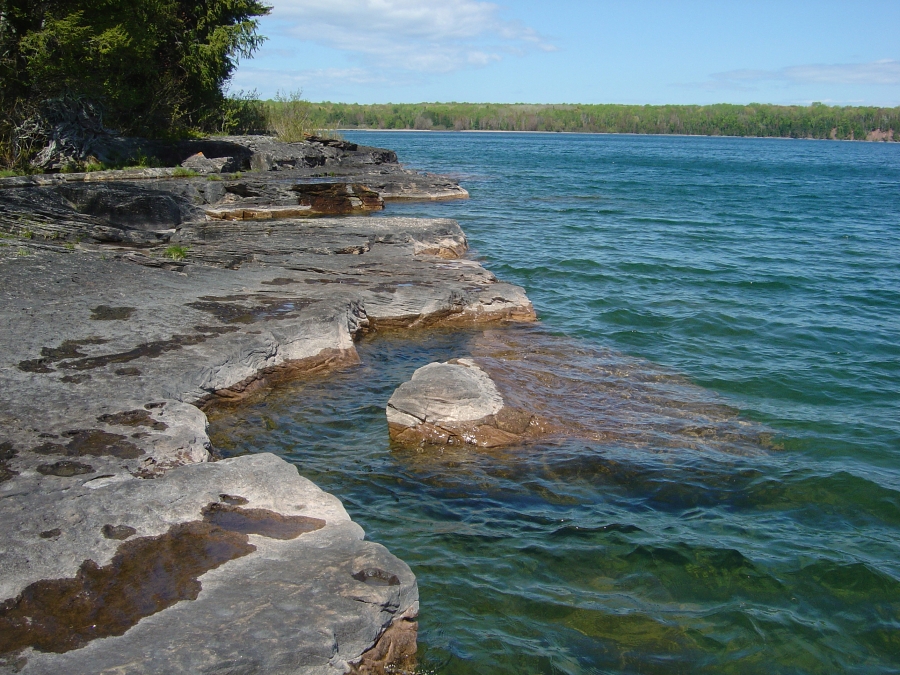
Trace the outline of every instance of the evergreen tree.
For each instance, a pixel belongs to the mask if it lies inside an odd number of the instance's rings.
[[[210,121],[221,114],[225,86],[241,57],[250,57],[265,39],[257,34],[258,18],[271,10],[259,0],[0,0],[0,103],[10,117],[18,109],[37,110],[42,101],[67,96],[89,100],[105,111],[104,123],[124,133],[152,135],[177,133],[210,125]]]

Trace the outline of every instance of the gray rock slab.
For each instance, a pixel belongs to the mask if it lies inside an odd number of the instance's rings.
[[[73,577],[84,560],[90,559],[102,566],[108,564],[123,542],[103,536],[104,525],[124,525],[134,529],[133,538],[160,536],[176,524],[200,520],[205,506],[221,501],[223,494],[240,501],[245,509],[265,509],[287,516],[299,515],[324,520],[324,527],[287,541],[249,534],[255,552],[217,567],[198,578],[203,588],[195,600],[182,601],[144,619],[120,635],[93,640],[82,648],[58,654],[26,649],[5,672],[56,673],[343,673],[399,616],[415,616],[418,599],[415,579],[408,567],[378,544],[364,541],[362,529],[352,523],[339,501],[299,475],[295,467],[270,454],[258,454],[216,462],[179,467],[152,481],[133,479],[92,486],[93,478],[60,479],[52,488],[0,500],[0,514],[6,527],[0,554],[0,595],[12,598],[38,579]],[[388,583],[366,583],[375,569]],[[41,538],[40,529],[60,531],[54,538]]]
[[[334,498],[316,491],[281,460],[250,457],[213,463],[202,404],[239,398],[291,374],[358,362],[354,339],[367,331],[534,320],[533,308],[521,288],[501,282],[475,261],[465,259],[466,237],[453,220],[374,217],[291,219],[277,218],[277,208],[297,195],[297,181],[317,181],[316,171],[329,166],[329,180],[364,186],[359,176],[380,177],[379,189],[434,197],[443,178],[407,172],[390,153],[328,141],[313,149],[276,147],[275,167],[249,177],[179,178],[165,169],[0,180],[0,267],[0,599],[8,609],[25,588],[51,580],[80,578],[87,560],[105,570],[126,546],[197,521],[219,494],[236,495],[287,519],[311,505],[327,526],[287,542],[248,534],[255,551],[202,573],[200,593],[143,618],[123,634],[99,637],[65,654],[33,651],[4,659],[5,667],[35,672],[342,673],[401,618],[416,615],[415,583],[408,569],[381,547],[367,542]],[[269,148],[268,139],[190,147],[210,158],[248,158]],[[215,204],[269,209],[266,219],[233,221],[206,217],[206,209]],[[316,150],[325,159],[314,167],[289,159]]]
[[[0,378],[5,394],[0,400],[3,436],[19,453],[7,464],[17,472],[45,463],[48,455],[31,452],[39,446],[59,446],[56,460],[73,455],[69,431],[96,430],[118,435],[141,451],[138,457],[112,457],[130,472],[157,470],[206,457],[205,421],[190,405],[278,368],[319,358],[355,360],[354,336],[371,329],[533,318],[531,306],[520,288],[500,282],[475,261],[447,259],[429,251],[465,250],[465,238],[455,221],[361,217],[263,223],[210,222],[179,234],[188,252],[181,272],[135,264],[135,252],[103,246],[89,249],[35,248],[27,238],[0,249]],[[109,416],[136,410],[158,417],[164,411],[168,422],[118,425]]]

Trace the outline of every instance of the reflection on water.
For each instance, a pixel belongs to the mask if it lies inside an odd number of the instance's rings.
[[[442,673],[889,673],[900,663],[900,585],[897,574],[900,493],[850,473],[815,469],[771,442],[768,430],[744,419],[710,392],[648,362],[529,327],[483,332],[434,332],[368,338],[358,346],[362,363],[346,370],[282,386],[263,400],[212,417],[212,442],[227,455],[271,450],[296,464],[303,474],[338,496],[371,537],[408,562],[417,576],[421,591],[420,671]],[[537,411],[564,424],[568,432],[526,447],[487,451],[461,446],[434,451],[390,447],[383,408],[394,389],[425,363],[472,354],[496,377],[510,404]]]

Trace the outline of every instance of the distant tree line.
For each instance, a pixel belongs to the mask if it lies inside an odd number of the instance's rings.
[[[781,106],[765,104],[735,105],[727,104],[705,105],[552,105],[441,103],[360,105],[325,102],[311,104],[310,115],[322,128],[527,131],[705,135],[860,140],[900,140],[900,108],[840,107],[815,103],[809,106]]]

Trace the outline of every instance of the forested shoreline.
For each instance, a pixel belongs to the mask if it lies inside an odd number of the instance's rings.
[[[731,105],[627,105],[611,104],[589,105],[568,104],[554,105],[516,104],[431,103],[409,104],[373,104],[367,105],[325,102],[310,104],[310,117],[322,128],[517,131],[664,134],[801,138],[849,140],[900,141],[900,108],[856,107],[828,106],[817,102],[809,106],[780,106],[768,104]]]

